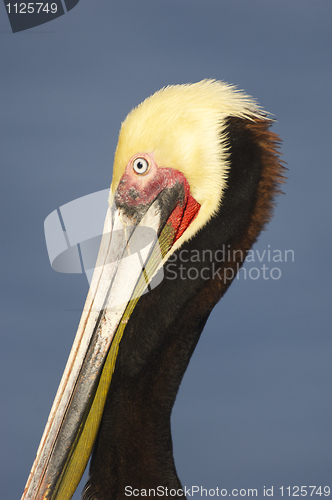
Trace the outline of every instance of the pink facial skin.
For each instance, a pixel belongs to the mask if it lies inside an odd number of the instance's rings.
[[[122,204],[127,204],[134,207],[137,206],[151,204],[157,197],[161,191],[167,187],[172,188],[178,181],[181,185],[188,182],[182,173],[176,170],[169,168],[162,168],[158,167],[154,159],[153,153],[142,153],[134,156],[129,160],[124,173],[119,183],[116,193],[116,200]],[[149,166],[148,170],[144,173],[136,173],[133,167],[135,160],[141,158],[148,162]]]
[[[189,183],[186,178],[180,171],[170,168],[158,167],[154,159],[153,153],[142,153],[134,156],[129,160],[124,173],[120,181],[115,194],[115,200],[118,205],[136,208],[149,205],[153,202],[164,189],[170,189],[177,184],[183,185],[183,195],[168,218],[167,224],[172,226],[176,234],[174,242],[182,235],[185,230],[195,218],[200,208],[200,204],[191,196]],[[134,171],[135,160],[139,161],[142,173]],[[145,170],[143,166],[147,166],[145,160],[149,167]]]

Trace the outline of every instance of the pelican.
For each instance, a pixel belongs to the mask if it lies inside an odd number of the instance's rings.
[[[213,80],[204,80],[194,84],[168,86],[157,92],[131,111],[122,124],[115,154],[109,204],[97,262],[76,337],[23,495],[22,500],[69,500],[77,487],[91,454],[90,475],[82,495],[83,500],[108,500],[152,496],[184,499],[184,492],[176,472],[173,456],[170,417],[179,386],[204,326],[213,308],[226,291],[244,262],[247,253],[272,215],[274,200],[283,179],[283,167],[278,155],[279,137],[269,130],[273,122],[250,96],[225,83]]]

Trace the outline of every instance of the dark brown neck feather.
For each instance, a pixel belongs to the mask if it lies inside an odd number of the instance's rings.
[[[83,496],[84,500],[115,500],[127,498],[125,487],[136,488],[140,494],[134,498],[145,498],[143,490],[160,488],[179,489],[181,485],[176,473],[173,457],[170,423],[171,411],[183,376],[211,310],[228,288],[237,271],[242,265],[247,253],[272,215],[274,197],[283,178],[283,169],[276,153],[279,138],[269,131],[270,122],[262,120],[253,122],[236,118],[229,118],[226,127],[229,139],[231,168],[223,200],[218,214],[191,240],[185,243],[175,254],[178,260],[166,263],[164,279],[160,285],[140,299],[127,325],[120,347],[116,366],[90,468],[90,478]],[[202,252],[208,248],[213,256],[220,249],[231,250],[230,258],[223,262],[215,260],[211,262],[182,262],[179,258],[181,250]],[[197,267],[198,279],[174,279],[175,271],[179,277],[181,264],[183,277],[189,268]],[[209,276],[207,271],[201,272],[203,267],[209,267]],[[172,499],[185,497],[170,495]]]

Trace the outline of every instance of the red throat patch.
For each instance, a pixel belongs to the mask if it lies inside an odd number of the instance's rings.
[[[167,224],[171,225],[175,232],[176,233],[173,244],[179,239],[187,228],[196,217],[198,213],[201,206],[192,196],[190,193],[190,188],[187,180],[184,184],[185,192],[185,199],[182,204],[178,203],[167,221]]]

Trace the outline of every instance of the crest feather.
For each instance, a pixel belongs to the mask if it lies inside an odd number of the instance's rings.
[[[191,236],[210,219],[217,210],[222,199],[222,193],[226,186],[229,166],[228,162],[227,139],[225,128],[226,119],[232,116],[251,120],[268,118],[252,97],[223,82],[212,80],[204,80],[195,84],[177,85],[165,87],[146,99],[129,113],[122,125],[115,154],[111,189],[114,194],[130,157],[142,153],[153,153],[158,166],[176,169],[182,172],[188,180],[192,195],[201,206],[199,214],[186,232],[186,239]]]

